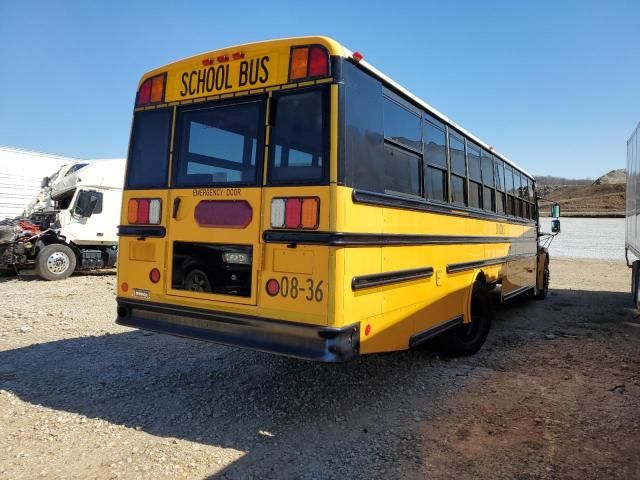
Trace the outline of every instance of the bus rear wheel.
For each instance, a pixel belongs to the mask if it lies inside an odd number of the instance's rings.
[[[471,301],[471,322],[462,324],[448,331],[436,340],[436,350],[443,355],[451,357],[466,356],[475,354],[483,345],[488,335],[491,325],[493,314],[492,303],[490,295],[486,285],[482,282],[476,281],[473,286]]]

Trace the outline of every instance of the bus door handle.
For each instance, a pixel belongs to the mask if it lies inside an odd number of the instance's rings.
[[[181,199],[180,197],[176,197],[173,202],[172,217],[174,220],[175,218],[176,220],[179,209],[181,201]]]

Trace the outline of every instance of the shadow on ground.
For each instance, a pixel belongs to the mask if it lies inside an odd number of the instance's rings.
[[[429,352],[406,352],[365,357],[344,365],[319,364],[136,331],[117,334],[61,340],[0,352],[0,365],[9,364],[16,371],[0,378],[0,387],[30,403],[79,414],[138,429],[159,437],[173,437],[239,450],[246,455],[212,478],[234,478],[249,472],[255,476],[304,476],[315,469],[331,469],[349,461],[351,471],[367,472],[368,477],[382,476],[400,455],[414,454],[420,457],[419,444],[410,440],[412,425],[446,411],[447,399],[463,390],[468,378],[473,377],[476,367],[493,368],[496,362],[509,362],[510,348],[525,348],[545,341],[544,334],[564,332],[568,335],[612,335],[610,325],[629,319],[628,296],[620,293],[555,290],[545,302],[517,300],[498,308],[494,327],[485,348],[474,357],[446,361]],[[581,324],[578,306],[603,311],[598,319]],[[380,441],[385,441],[385,450],[371,450]]]

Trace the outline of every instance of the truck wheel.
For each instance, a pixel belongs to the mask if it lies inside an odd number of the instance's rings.
[[[184,281],[184,285],[186,290],[198,292],[211,292],[211,286],[207,276],[203,271],[198,269],[194,269],[189,272]]]
[[[483,282],[475,282],[473,286],[471,302],[471,322],[460,325],[446,332],[436,340],[435,345],[437,351],[447,356],[455,357],[458,356],[467,356],[475,354],[483,345],[488,335],[491,326],[491,322],[493,314],[491,297],[486,286]]]
[[[533,297],[538,300],[542,300],[546,298],[548,294],[550,279],[549,261],[548,256],[545,259],[543,275],[543,284],[542,289],[538,290],[538,292]]]
[[[36,260],[36,273],[42,278],[46,280],[60,280],[68,278],[74,271],[76,267],[76,256],[72,249],[63,244],[51,244],[45,246],[38,254]]]

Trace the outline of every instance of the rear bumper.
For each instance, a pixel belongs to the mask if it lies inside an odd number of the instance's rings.
[[[116,321],[120,325],[240,347],[298,358],[332,363],[349,361],[359,355],[359,323],[340,328],[330,327],[323,327],[277,320],[269,320],[256,317],[145,302],[117,298],[118,314]]]

